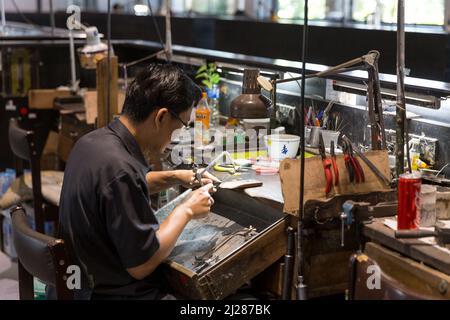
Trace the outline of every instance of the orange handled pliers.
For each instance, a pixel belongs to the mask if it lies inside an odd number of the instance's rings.
[[[331,168],[332,164],[332,160],[328,159],[327,160],[324,143],[322,135],[320,132],[319,141],[319,147],[320,155],[321,155],[324,168],[326,180],[326,187],[325,192],[327,196],[330,191],[331,191],[332,183],[332,173]]]

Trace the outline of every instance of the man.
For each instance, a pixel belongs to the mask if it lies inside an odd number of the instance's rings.
[[[215,192],[212,185],[213,176],[209,175],[203,181],[205,186],[194,191],[190,197],[176,208],[160,226],[150,205],[149,195],[179,184],[192,188],[195,174],[189,170],[158,172],[150,172],[144,154],[160,154],[170,142],[173,131],[182,127],[189,119],[193,106],[200,100],[201,91],[188,76],[174,65],[155,65],[148,67],[137,75],[127,92],[121,117],[105,127],[89,133],[77,142],[67,162],[60,204],[60,233],[66,244],[73,264],[80,266],[82,275],[81,290],[75,290],[75,299],[162,299],[166,293],[157,270],[158,265],[168,257],[184,227],[192,219],[204,218],[209,212],[214,201],[209,193]]]

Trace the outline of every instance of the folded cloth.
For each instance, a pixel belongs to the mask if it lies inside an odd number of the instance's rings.
[[[41,191],[44,199],[53,204],[57,206],[59,205],[60,196],[62,187],[64,171],[41,171]],[[30,188],[32,188],[32,184],[31,175],[25,175],[25,184]]]
[[[31,180],[31,174],[27,173],[20,177],[16,178],[6,192],[0,199],[0,209],[4,210],[9,208],[20,203],[32,200],[33,196],[31,187],[27,186],[25,182],[27,174],[29,177],[30,182]]]
[[[16,178],[10,187],[0,199],[0,209],[4,210],[13,206],[33,199],[31,173],[25,173],[22,177]],[[59,205],[59,201],[63,180],[63,171],[41,171],[41,187],[43,198],[55,205]]]

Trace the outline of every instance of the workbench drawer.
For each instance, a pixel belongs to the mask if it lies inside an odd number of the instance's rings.
[[[278,260],[286,253],[286,240],[287,217],[280,211],[265,205],[261,202],[242,193],[229,190],[220,189],[215,196],[215,202],[208,222],[191,228],[192,235],[197,234],[190,241],[178,242],[173,252],[166,263],[164,269],[165,276],[172,289],[184,297],[191,299],[222,299],[227,297]],[[227,243],[227,236],[221,236],[230,230],[235,230],[235,234],[249,229],[253,230],[248,238],[241,237]],[[197,265],[196,257],[206,254],[207,265]],[[211,233],[213,239],[206,243],[200,241],[208,241],[206,234],[213,229],[217,230]],[[211,247],[215,248],[211,253]]]

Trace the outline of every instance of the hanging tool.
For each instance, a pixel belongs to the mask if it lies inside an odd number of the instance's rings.
[[[357,154],[371,170],[386,186],[390,186],[391,185],[391,181],[369,160],[358,148],[353,148],[353,149]],[[341,139],[345,140],[353,146],[353,145],[349,139],[344,134]]]
[[[363,170],[357,158],[354,157],[354,151],[351,142],[347,139],[342,139],[342,147],[344,151],[344,158],[347,169],[349,173],[349,178],[350,182],[361,183],[365,182],[365,175]]]
[[[348,142],[344,141],[342,141],[342,148],[344,155],[344,159],[346,168],[349,176],[349,180],[351,183],[354,182],[355,176],[355,174],[353,166],[349,152],[350,152],[349,149]]]
[[[338,186],[339,182],[339,170],[337,166],[336,156],[335,151],[335,146],[334,141],[331,141],[330,147],[330,151],[332,164],[334,175],[334,185],[337,186]]]
[[[325,193],[327,196],[331,189],[333,183],[332,180],[332,173],[331,168],[332,164],[332,160],[328,159],[327,160],[325,149],[322,133],[320,133],[319,138],[319,149],[322,160],[325,173],[326,181],[326,186]]]

